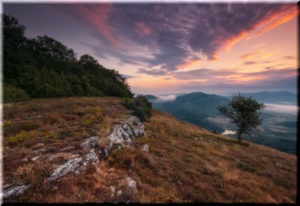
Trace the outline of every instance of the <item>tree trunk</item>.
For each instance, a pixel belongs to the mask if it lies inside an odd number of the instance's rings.
[[[241,133],[242,133],[239,129],[238,132],[238,140],[240,144],[242,142]]]

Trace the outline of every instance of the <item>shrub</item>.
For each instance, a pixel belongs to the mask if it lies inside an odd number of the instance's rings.
[[[59,139],[59,137],[60,139],[59,134],[53,132],[49,132],[45,137],[45,139]]]
[[[3,89],[3,94],[4,102],[22,101],[24,101],[30,99],[29,95],[22,89],[13,85],[5,83]]]
[[[12,145],[15,145],[25,140],[26,139],[33,138],[37,136],[38,136],[38,132],[34,131],[28,131],[30,132],[23,130],[21,132],[14,136],[12,136],[8,137],[8,143]]]
[[[25,131],[30,131],[36,129],[40,127],[40,125],[29,121],[25,121],[20,123],[14,123],[10,121],[5,121],[3,127],[3,129],[5,136],[13,136],[24,130]]]
[[[146,121],[151,117],[152,105],[144,96],[140,95],[135,98],[128,99],[128,98],[123,100],[123,105],[128,109],[133,110],[133,114],[137,116],[141,121]]]

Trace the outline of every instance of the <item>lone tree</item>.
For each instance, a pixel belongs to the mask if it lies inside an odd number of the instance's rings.
[[[263,119],[260,118],[260,113],[257,111],[264,109],[264,105],[263,103],[259,103],[254,99],[250,97],[244,97],[239,94],[237,95],[239,96],[234,96],[227,106],[220,106],[218,109],[220,113],[227,117],[231,119],[233,123],[237,126],[238,130],[237,131],[237,136],[240,143],[241,143],[242,139],[241,137],[244,133],[248,134],[250,133],[252,129],[257,129],[257,127],[261,124]]]

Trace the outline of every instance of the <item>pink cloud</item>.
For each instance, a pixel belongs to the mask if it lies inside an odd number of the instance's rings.
[[[136,22],[135,25],[136,30],[137,34],[143,37],[150,35],[152,30],[151,29],[146,23],[142,22]]]
[[[247,29],[245,29],[234,35],[226,36],[223,31],[219,31],[220,35],[211,43],[217,45],[221,45],[221,46],[217,48],[213,54],[212,54],[210,59],[213,60],[217,58],[217,54],[224,50],[228,51],[238,42],[247,36],[251,31],[258,30],[254,35],[259,36],[266,32],[279,26],[280,25],[285,23],[291,20],[295,17],[297,16],[298,12],[296,5],[294,6],[288,5],[285,7],[283,7],[277,10],[273,11],[266,15],[266,17],[257,22]],[[252,39],[253,35],[249,37]]]
[[[120,42],[114,37],[112,33],[114,29],[114,28],[107,24],[107,22],[114,9],[113,5],[109,4],[98,4],[96,5],[90,5],[92,6],[86,5],[74,5],[75,8],[82,18],[94,27],[101,35],[103,37],[110,43],[117,48],[120,47]]]

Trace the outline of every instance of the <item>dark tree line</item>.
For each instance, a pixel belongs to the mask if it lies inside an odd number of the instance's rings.
[[[12,101],[18,101],[30,98],[65,97],[70,96],[108,96],[131,97],[133,96],[124,76],[120,75],[116,70],[112,70],[105,68],[96,61],[92,56],[84,55],[77,59],[74,51],[53,38],[46,36],[40,36],[31,39],[24,37],[25,27],[20,25],[14,17],[3,14],[3,21],[3,96],[5,102]]]

